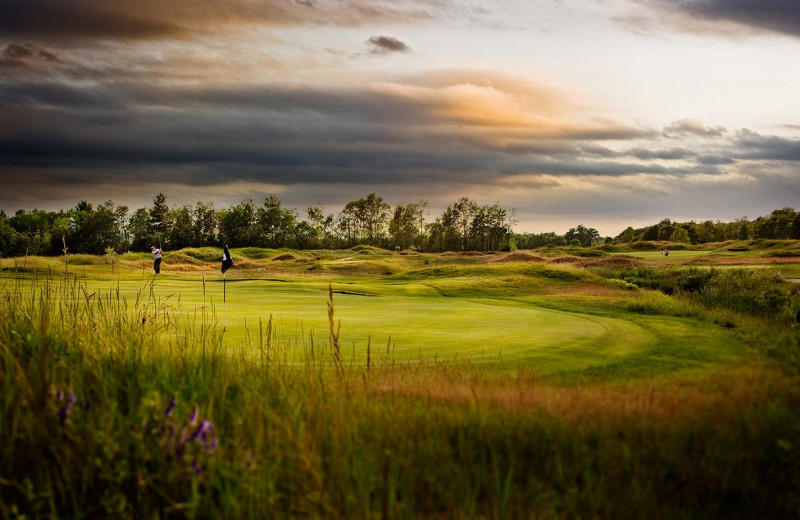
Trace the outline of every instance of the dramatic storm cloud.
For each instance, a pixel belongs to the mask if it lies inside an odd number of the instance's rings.
[[[406,2],[344,0],[176,1],[137,0],[132,2],[8,0],[0,20],[0,209],[68,207],[83,199],[141,206],[162,190],[173,204],[207,200],[222,206],[275,192],[289,207],[321,203],[336,211],[346,202],[375,190],[391,203],[428,199],[434,212],[463,195],[516,208],[521,230],[561,230],[582,222],[610,235],[623,226],[663,218],[725,218],[764,214],[779,206],[796,205],[800,192],[800,75],[790,65],[800,48],[800,40],[769,35],[796,35],[798,11],[793,2],[750,2],[638,0],[554,2],[417,0]],[[752,33],[746,44],[730,40],[729,27],[747,27]],[[650,30],[660,18],[666,21],[655,39]]]
[[[108,2],[104,0],[72,0],[64,2],[45,0],[5,0],[0,18],[0,34],[15,38],[40,38],[50,40],[81,40],[87,42],[97,39],[124,40],[143,40],[182,39],[218,31],[231,26],[271,26],[316,24],[316,25],[355,26],[379,23],[409,24],[446,16],[451,9],[448,2],[436,0],[415,0],[400,2],[379,2],[367,0],[323,0],[313,1],[267,0],[252,2],[245,0],[172,0],[168,1],[148,0],[137,0],[126,2]]]
[[[800,2],[792,0],[637,0],[636,2],[647,8],[660,19],[686,30],[696,32],[725,31],[741,31],[742,28],[760,32],[769,32],[780,33],[800,38]]]

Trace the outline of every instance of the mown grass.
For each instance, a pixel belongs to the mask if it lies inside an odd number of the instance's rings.
[[[349,518],[465,517],[502,518],[669,518],[794,517],[800,512],[800,395],[796,371],[775,366],[790,358],[762,354],[796,332],[787,315],[747,300],[775,288],[792,303],[791,286],[762,274],[700,274],[703,290],[686,290],[698,281],[683,272],[641,272],[635,290],[607,281],[624,279],[627,267],[521,263],[475,264],[479,260],[430,258],[446,271],[424,266],[425,257],[408,257],[410,264],[393,263],[399,272],[393,275],[345,274],[333,284],[334,328],[341,318],[341,364],[336,365],[325,313],[326,281],[285,270],[277,281],[247,280],[256,270],[228,279],[228,288],[251,286],[247,300],[255,311],[245,333],[235,338],[221,326],[235,327],[219,306],[219,284],[191,270],[160,278],[151,285],[134,265],[114,271],[106,264],[79,266],[64,273],[43,261],[32,271],[5,272],[0,296],[0,517],[261,518],[308,517]],[[381,337],[393,315],[431,316],[462,304],[466,318],[451,314],[449,321],[477,322],[481,313],[497,317],[474,325],[488,335],[478,343],[490,344],[523,317],[536,326],[534,310],[569,318],[560,329],[538,331],[552,342],[571,332],[581,320],[599,324],[608,332],[580,347],[579,337],[565,342],[549,368],[543,358],[488,365],[478,357],[398,356],[396,341]],[[274,301],[297,298],[322,320],[299,330],[287,316],[280,318],[265,293]],[[617,360],[612,352],[634,332],[648,341]],[[431,323],[411,320],[395,331],[436,335]],[[672,278],[676,288],[669,296],[641,282]],[[348,330],[363,330],[357,349],[349,349]],[[452,326],[449,341],[474,334]],[[380,312],[379,300],[396,300],[399,307]]]

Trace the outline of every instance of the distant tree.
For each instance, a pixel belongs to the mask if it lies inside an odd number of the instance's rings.
[[[564,236],[565,240],[572,244],[572,240],[577,240],[579,245],[583,247],[589,247],[602,240],[597,229],[584,227],[583,225],[579,225],[574,228],[569,229]]]
[[[129,250],[131,238],[131,234],[128,225],[128,217],[129,207],[122,205],[115,207],[114,212],[115,220],[119,236],[119,242],[115,248],[116,251],[120,252],[124,252]]]
[[[238,204],[220,212],[219,223],[220,240],[232,247],[243,247],[256,245],[260,242],[262,232],[258,223],[257,210],[251,198]]]
[[[770,224],[772,228],[772,238],[781,239],[785,239],[792,238],[794,234],[794,223],[796,214],[793,208],[789,207],[786,207],[774,210],[769,217]]]
[[[618,242],[625,243],[629,243],[635,240],[635,232],[632,227],[628,226],[627,228],[616,237],[615,237]]]
[[[318,243],[318,234],[316,229],[308,222],[304,221],[300,221],[295,226],[292,238],[292,242],[293,246],[299,249],[311,249],[316,247]]]
[[[340,214],[340,225],[346,233],[348,240],[354,238],[358,241],[372,245],[379,245],[385,236],[390,214],[391,206],[383,201],[382,197],[378,196],[374,193],[370,193],[367,197],[348,202]]]
[[[324,208],[320,205],[308,206],[306,210],[308,221],[314,231],[314,247],[334,247],[335,233],[335,219],[333,214],[325,215]]]
[[[700,243],[700,237],[698,231],[697,232],[698,226],[694,221],[691,221],[682,225],[686,230],[688,234],[690,239],[690,243],[695,244]]]
[[[402,249],[407,249],[417,244],[424,230],[424,211],[428,203],[423,201],[419,203],[399,204],[395,206],[391,220],[389,223],[389,233],[391,237],[391,244]]]
[[[135,251],[142,251],[147,250],[150,245],[153,245],[153,236],[148,209],[146,208],[139,208],[128,218],[128,230],[131,238],[130,244],[130,248]]]
[[[208,246],[217,244],[217,236],[218,222],[217,213],[212,203],[205,203],[198,201],[195,205],[193,213],[195,242],[197,246]]]
[[[486,251],[503,249],[508,247],[510,225],[507,221],[507,214],[506,210],[500,207],[499,202],[489,206],[482,206],[478,207],[473,216],[470,228],[470,236],[473,249]]]
[[[469,233],[472,222],[477,212],[479,207],[477,203],[466,197],[462,197],[457,201],[446,208],[441,217],[440,221],[444,229],[444,239],[445,247],[449,249],[467,250],[469,246],[468,243],[470,237]]]
[[[51,253],[51,232],[55,216],[54,214],[46,211],[35,209],[29,212],[22,210],[17,211],[14,216],[8,218],[8,223],[19,235],[17,243],[22,255],[23,254],[46,255]]]
[[[22,234],[12,227],[10,223],[10,219],[3,213],[0,217],[0,257],[19,256],[25,254],[25,240]]]
[[[378,196],[374,193],[370,193],[367,197],[358,201],[359,210],[366,233],[366,238],[368,243],[374,245],[379,245],[381,240],[385,235],[387,228],[391,207],[388,203],[385,203],[382,197]]]
[[[792,230],[792,238],[795,239],[800,239],[800,212],[797,212],[793,220]]]
[[[357,209],[354,203],[347,203],[336,218],[335,224],[335,228],[341,243],[346,247],[350,247],[356,245],[360,238],[360,232],[359,221],[356,213]]]
[[[659,225],[658,239],[664,241],[670,240],[672,236],[675,232],[677,228],[671,224],[663,224]]]
[[[52,231],[50,234],[50,241],[49,254],[56,255],[63,251],[63,241],[70,233],[71,218],[69,212],[61,210],[54,214],[55,217],[52,224]]]
[[[547,232],[538,234],[532,233],[515,234],[515,240],[516,244],[519,249],[533,249],[548,246],[558,246],[565,245],[565,243],[563,235],[558,235],[554,232]]]
[[[447,230],[441,221],[441,217],[434,220],[434,221],[426,225],[427,241],[426,250],[434,252],[443,252],[446,248],[446,238]]]
[[[91,204],[81,201],[70,214],[70,223],[69,230],[65,238],[71,252],[101,255],[108,250],[117,250],[121,243],[121,235],[117,220],[118,216],[114,203],[110,200],[93,210]]]
[[[716,223],[710,220],[707,220],[696,225],[695,227],[698,237],[698,242],[701,243],[718,242],[725,239],[724,229]]]
[[[196,245],[198,241],[195,234],[195,230],[194,213],[192,207],[188,205],[184,205],[170,211],[170,216],[168,221],[172,223],[166,234],[171,249],[180,249]]]
[[[688,243],[690,240],[689,234],[685,228],[681,226],[676,226],[673,231],[668,240],[675,242]]]
[[[736,238],[740,240],[746,240],[750,238],[751,232],[751,226],[746,216],[736,220]]]
[[[170,221],[170,210],[166,202],[166,196],[160,192],[153,198],[153,204],[149,210],[150,224],[150,232],[154,235],[155,241],[161,242],[167,231]]]
[[[260,245],[276,248],[283,247],[293,241],[293,237],[297,224],[298,213],[293,209],[282,209],[280,199],[273,195],[269,195],[264,201],[263,206],[258,209],[257,216],[263,237]]]

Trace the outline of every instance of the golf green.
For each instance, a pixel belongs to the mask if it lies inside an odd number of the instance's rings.
[[[344,284],[334,284],[335,321],[341,321],[340,345],[348,359],[354,356],[360,362],[365,359],[368,341],[375,359],[389,349],[395,359],[426,359],[518,362],[546,372],[568,368],[572,370],[614,362],[644,351],[656,343],[655,334],[632,322],[621,319],[547,309],[518,301],[443,297],[438,295],[410,296],[380,294],[381,285],[370,286],[374,291],[366,293]],[[313,338],[318,348],[330,342],[327,311],[328,285],[320,282],[282,282],[256,279],[227,281],[223,303],[223,283],[187,278],[160,278],[152,285],[152,308],[170,309],[186,317],[204,316],[224,326],[226,346],[237,352],[246,344],[259,345],[259,326],[265,335],[267,323],[272,318],[278,343],[297,354],[304,353]],[[130,303],[151,299],[150,282],[129,280],[89,280],[89,288],[101,295],[116,290]]]

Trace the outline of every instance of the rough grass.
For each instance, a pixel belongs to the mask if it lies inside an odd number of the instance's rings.
[[[221,330],[219,308],[209,303],[191,315],[180,312],[179,295],[145,283],[133,296],[98,288],[94,279],[69,276],[20,281],[6,279],[0,297],[0,516],[71,518],[254,517],[374,518],[378,517],[627,518],[792,517],[800,507],[800,439],[798,381],[760,358],[741,364],[704,365],[658,377],[631,377],[608,383],[602,374],[570,384],[540,376],[535,368],[513,371],[488,370],[474,363],[396,359],[391,344],[375,343],[355,361],[334,362],[332,342],[301,338],[264,319],[245,342],[231,348]],[[653,331],[687,325],[676,318],[652,323]],[[347,314],[343,301],[336,299],[331,322]],[[663,349],[649,364],[667,364],[673,354]],[[560,302],[586,310],[584,295]],[[290,362],[293,349],[305,352],[301,363]],[[695,344],[671,346],[695,352]]]

